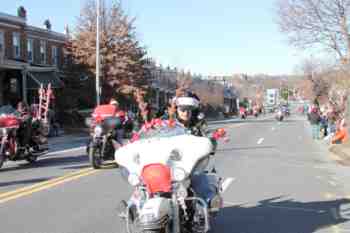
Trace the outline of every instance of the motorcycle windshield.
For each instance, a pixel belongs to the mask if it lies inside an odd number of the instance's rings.
[[[18,111],[17,111],[12,107],[8,105],[6,106],[4,106],[0,107],[0,128],[15,128],[19,127],[20,121],[20,115]]]
[[[142,127],[138,134],[140,140],[155,138],[165,138],[182,135],[189,135],[191,132],[187,130],[183,126],[176,122],[172,125],[167,121],[162,121],[158,126],[150,127],[152,128],[147,128],[147,126]]]
[[[6,106],[1,106],[0,109],[0,116],[4,116],[13,115],[17,117],[20,117],[20,114],[16,109],[9,105],[4,105]]]
[[[168,122],[164,121],[155,126],[149,127],[145,126],[138,134],[138,140],[119,149],[115,153],[115,161],[121,166],[127,169],[129,173],[140,175],[144,167],[150,164],[162,164],[171,167],[181,167],[187,174],[191,174],[192,171],[197,165],[201,161],[209,155],[213,149],[212,143],[209,138],[195,136],[190,134],[187,129],[176,123],[172,124],[168,124]]]

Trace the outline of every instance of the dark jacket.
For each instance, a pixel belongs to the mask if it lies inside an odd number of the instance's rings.
[[[309,116],[310,123],[313,125],[315,125],[319,124],[321,119],[320,115],[316,112],[311,112]]]

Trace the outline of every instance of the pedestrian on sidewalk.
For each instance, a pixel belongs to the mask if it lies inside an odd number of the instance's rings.
[[[345,143],[348,139],[348,133],[346,125],[347,127],[347,125],[344,118],[341,120],[335,135],[332,139],[332,144],[341,144]]]
[[[311,110],[310,115],[309,113],[310,123],[312,127],[312,138],[315,139],[320,139],[320,120],[321,120],[318,108],[314,106]]]

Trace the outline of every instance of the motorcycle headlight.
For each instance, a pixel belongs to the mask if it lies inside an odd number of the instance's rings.
[[[140,180],[138,176],[139,175],[134,174],[130,174],[128,178],[128,182],[133,186],[137,186],[140,182]]]
[[[186,177],[186,173],[184,169],[178,167],[174,167],[172,170],[172,176],[173,180],[179,182],[183,181]]]
[[[8,134],[7,133],[7,128],[2,128],[1,130],[1,134],[4,135]]]
[[[94,129],[94,134],[96,137],[100,137],[102,134],[103,130],[101,126],[99,125],[97,125]]]

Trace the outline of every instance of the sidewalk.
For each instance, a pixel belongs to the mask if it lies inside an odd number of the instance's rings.
[[[326,141],[322,139],[314,141],[321,147],[327,151],[328,151],[331,158],[335,160],[339,163],[343,165],[350,166],[350,142],[348,142],[344,144],[330,144]],[[305,121],[305,125],[310,133],[310,137],[312,137],[311,128],[311,126],[308,121]]]
[[[344,144],[331,145],[329,148],[330,153],[331,153],[338,158],[340,162],[344,165],[346,165],[350,166],[350,142],[348,142]]]

